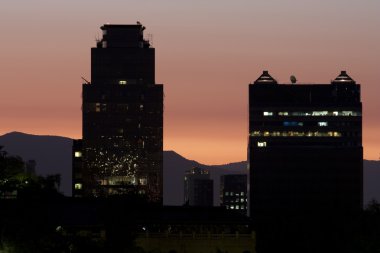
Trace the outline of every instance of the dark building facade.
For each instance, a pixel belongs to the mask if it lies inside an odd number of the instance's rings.
[[[73,140],[72,157],[72,166],[73,170],[72,179],[72,196],[75,197],[83,197],[83,159],[82,161],[83,153],[82,154],[83,147],[82,140],[80,139],[78,140]]]
[[[195,206],[213,206],[213,181],[210,177],[209,171],[205,169],[194,167],[186,172],[184,180],[184,201],[186,205]]]
[[[83,196],[106,196],[116,194],[126,194],[132,191],[137,193],[144,194],[153,202],[162,202],[163,172],[162,165],[163,153],[163,85],[155,83],[155,50],[143,36],[144,27],[139,22],[135,25],[102,25],[103,37],[97,43],[96,47],[91,49],[91,82],[83,84],[83,127],[82,158],[83,164],[80,178],[74,184],[80,183]]]
[[[221,176],[220,189],[221,206],[225,206],[227,209],[236,210],[240,212],[245,215],[247,214],[247,204],[248,200],[247,191],[247,175],[239,174],[233,174],[229,175],[225,175]]]
[[[360,86],[344,71],[330,84],[278,84],[276,80],[271,77],[265,70],[262,75],[253,83],[249,85],[249,124],[250,214],[253,219],[259,219],[266,216],[294,216],[312,213],[324,214],[336,212],[344,214],[359,211],[362,207],[363,181],[362,115],[362,106],[360,96]]]

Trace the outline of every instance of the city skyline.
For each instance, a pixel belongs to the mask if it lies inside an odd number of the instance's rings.
[[[210,164],[220,164],[247,159],[248,101],[248,85],[264,70],[269,70],[280,83],[287,83],[291,74],[295,75],[300,83],[327,83],[338,75],[341,70],[347,70],[351,77],[362,85],[364,158],[374,160],[379,158],[380,137],[377,132],[380,125],[379,114],[380,102],[377,98],[379,73],[376,69],[380,62],[380,36],[376,29],[380,21],[377,10],[380,4],[373,1],[330,1],[326,3],[316,3],[309,1],[271,1],[252,3],[245,1],[234,3],[226,1],[210,2],[175,3],[165,0],[158,3],[142,3],[135,1],[104,3],[93,3],[89,9],[89,1],[74,3],[59,1],[54,3],[40,0],[34,3],[23,4],[5,1],[0,9],[0,26],[4,35],[0,52],[0,81],[1,135],[11,131],[20,131],[34,134],[67,136],[76,139],[81,137],[81,77],[90,78],[90,48],[99,34],[98,27],[107,22],[120,24],[141,21],[153,35],[153,46],[158,49],[156,63],[157,83],[165,83],[164,150],[173,150],[191,159]]]

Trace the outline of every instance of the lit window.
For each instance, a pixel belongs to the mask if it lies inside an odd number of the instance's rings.
[[[287,112],[279,112],[278,115],[281,116],[287,116],[290,114]]]
[[[95,104],[96,110],[94,111],[99,112],[100,112],[100,103],[97,103]]]
[[[328,122],[318,122],[318,126],[328,126]]]
[[[263,115],[266,116],[273,116],[273,112],[265,112],[267,111],[263,112]]]
[[[360,114],[352,111],[351,111],[342,111],[342,116],[357,116]]]
[[[82,184],[80,183],[76,183],[74,186],[75,190],[81,190],[82,188]]]
[[[260,147],[266,147],[266,142],[257,142],[257,146]]]
[[[81,157],[82,157],[82,152],[78,151],[77,150],[74,154],[74,156],[78,158]]]
[[[334,111],[333,114],[333,116],[338,116],[339,114],[339,112],[338,111]]]
[[[242,193],[239,195],[244,196],[244,192],[240,192]]]
[[[239,205],[237,205],[236,204],[235,209],[239,209]]]
[[[303,126],[303,122],[299,122],[291,121],[293,122],[286,121],[282,123],[284,124],[282,125],[287,126]]]
[[[147,178],[140,178],[139,181],[140,185],[147,185]]]
[[[225,196],[229,196],[229,192],[225,192]]]
[[[251,134],[251,136],[261,136],[261,135],[260,131],[253,131]]]
[[[119,83],[121,85],[126,85],[127,83],[127,81],[125,80],[120,80]]]
[[[240,202],[244,202],[244,199],[242,198],[241,197]]]
[[[328,115],[328,111],[313,111],[312,114],[312,116],[324,116]]]
[[[234,209],[234,206],[232,205],[231,204],[230,209]]]
[[[144,105],[141,104],[140,107],[141,112],[144,108]]]

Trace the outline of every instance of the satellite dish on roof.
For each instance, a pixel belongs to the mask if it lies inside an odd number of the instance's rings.
[[[297,80],[295,76],[293,75],[291,75],[290,78],[291,83],[294,84],[298,81]]]

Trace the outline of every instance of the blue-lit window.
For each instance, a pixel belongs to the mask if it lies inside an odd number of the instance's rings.
[[[299,126],[303,126],[303,122],[289,121],[284,121],[283,124],[283,126],[292,126],[290,127]]]

